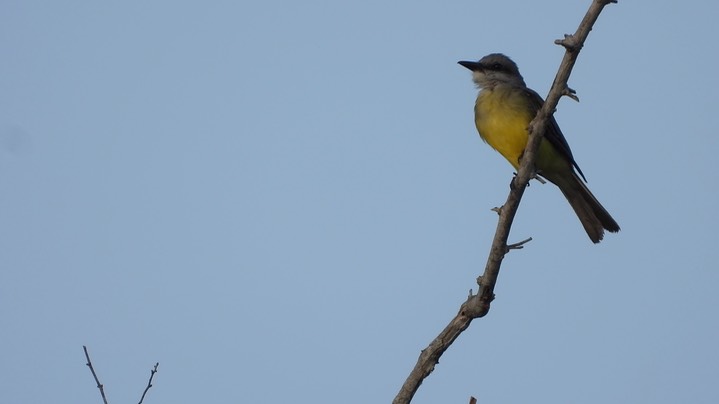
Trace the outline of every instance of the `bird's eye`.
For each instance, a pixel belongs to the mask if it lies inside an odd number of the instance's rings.
[[[492,70],[498,71],[502,70],[502,67],[500,63],[495,63],[491,65]]]

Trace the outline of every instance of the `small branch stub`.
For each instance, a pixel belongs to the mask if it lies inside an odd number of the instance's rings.
[[[530,237],[526,239],[517,243],[507,245],[506,251],[508,252],[514,249],[520,249],[524,248],[524,244],[528,243],[528,242],[532,241],[532,238]]]
[[[545,180],[540,176],[536,174],[534,174],[531,178],[539,182],[544,185],[545,183],[546,185],[546,180]],[[528,182],[528,186],[530,185]]]
[[[555,44],[562,46],[569,52],[577,52],[581,49],[581,45],[574,36],[569,34],[565,34],[563,39],[559,39],[555,40]]]
[[[562,92],[562,96],[567,96],[567,97],[572,99],[577,102],[580,102],[579,98],[576,94],[576,91],[571,88],[567,86]]]

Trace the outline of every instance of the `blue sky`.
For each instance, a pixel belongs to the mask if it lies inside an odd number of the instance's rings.
[[[174,2],[7,1],[0,17],[0,367],[0,402],[101,402],[81,351],[87,344],[111,403],[137,402],[155,361],[161,365],[145,403],[192,402],[390,402],[423,349],[453,316],[483,268],[497,219],[491,208],[504,202],[513,168],[479,139],[471,119],[475,92],[469,73],[455,62],[503,51],[517,62],[529,86],[546,95],[564,51],[552,41],[575,30],[590,1],[310,2]],[[556,187],[534,183],[525,195],[509,240],[535,239],[505,259],[492,310],[459,338],[422,386],[413,403],[466,402],[471,394],[486,402],[549,402],[716,403],[719,368],[718,270],[716,164],[719,143],[715,121],[719,63],[715,50],[719,6],[709,1],[621,2],[605,9],[581,53],[570,82],[582,101],[561,100],[556,116],[593,191],[623,228],[593,246]]]

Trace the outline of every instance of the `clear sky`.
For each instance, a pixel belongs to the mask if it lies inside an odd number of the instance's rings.
[[[0,28],[0,403],[100,403],[100,397],[85,363],[81,345],[87,344],[111,403],[137,402],[155,361],[161,366],[145,403],[390,403],[422,350],[450,320],[483,269],[497,218],[490,209],[504,202],[513,169],[481,140],[474,129],[472,109],[476,92],[468,71],[455,63],[500,51],[513,57],[529,85],[546,96],[564,51],[552,41],[575,30],[591,1],[207,1],[10,1],[2,2]],[[483,403],[717,403],[719,368],[719,285],[717,137],[719,6],[716,1],[622,1],[605,9],[584,47],[570,81],[582,101],[561,100],[556,116],[593,191],[623,228],[594,246],[555,186],[533,183],[523,201],[509,241],[535,239],[505,259],[492,310],[459,338],[420,389],[414,403],[466,403],[472,394]]]

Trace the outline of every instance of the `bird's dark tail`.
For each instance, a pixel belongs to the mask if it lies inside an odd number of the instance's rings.
[[[604,235],[604,230],[611,232],[617,232],[621,229],[617,223],[593,195],[581,179],[572,170],[571,175],[564,174],[557,176],[551,176],[554,178],[546,178],[558,186],[574,210],[592,242],[599,243],[602,239]]]

